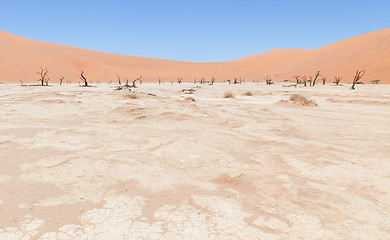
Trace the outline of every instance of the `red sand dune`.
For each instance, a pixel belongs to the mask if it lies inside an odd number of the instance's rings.
[[[244,78],[248,81],[262,80],[264,76],[269,75],[276,81],[281,81],[285,79],[291,79],[295,75],[313,75],[315,71],[320,70],[322,74],[328,77],[328,81],[332,81],[335,75],[342,76],[344,82],[351,82],[356,69],[366,69],[367,73],[362,80],[366,83],[375,79],[380,79],[382,83],[390,83],[390,28],[362,35],[331,44],[315,50],[291,49],[275,49],[268,52],[238,59],[231,62],[201,63],[184,62],[168,60],[147,58],[106,53],[57,44],[43,42],[22,38],[0,30],[0,82],[35,82],[38,77],[36,73],[41,66],[48,68],[52,83],[57,81],[62,74],[66,81],[78,82],[81,70],[85,70],[85,75],[90,81],[97,82],[116,81],[116,75],[120,75],[122,79],[134,79],[142,74],[144,81],[157,82],[159,77],[166,82],[175,81],[177,77],[183,77],[183,81],[192,81],[195,77],[199,80],[202,76],[209,80],[214,75],[218,82],[237,77]]]

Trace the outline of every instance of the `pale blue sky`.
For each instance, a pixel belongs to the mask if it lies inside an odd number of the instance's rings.
[[[276,48],[299,48],[314,49],[347,38],[390,27],[390,0],[356,1],[298,1],[277,0],[271,1],[239,0],[211,1],[179,1],[175,0],[157,1],[150,0],[116,1],[94,1],[90,0],[80,1],[46,1],[38,0],[34,1],[0,0],[0,29],[21,36],[42,41],[57,43],[106,52],[148,57],[201,62],[226,61],[267,51]]]

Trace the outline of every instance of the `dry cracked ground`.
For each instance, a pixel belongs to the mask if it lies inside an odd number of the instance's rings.
[[[390,85],[358,85],[355,91],[349,90],[349,86],[284,87],[280,84],[269,86],[245,83],[241,85],[216,84],[212,86],[203,85],[188,95],[180,90],[192,88],[194,84],[144,84],[136,89],[138,99],[132,99],[125,90],[116,91],[113,85],[101,84],[96,87],[84,88],[74,85],[44,87],[20,86],[9,84],[0,84],[0,239],[8,240],[19,239],[105,239],[359,239],[390,239]],[[315,100],[319,106],[304,106],[288,102],[290,94],[298,93]],[[225,91],[231,91],[237,97],[227,99],[223,98]],[[241,96],[247,90],[252,91],[253,96]],[[184,100],[191,95],[195,101]]]

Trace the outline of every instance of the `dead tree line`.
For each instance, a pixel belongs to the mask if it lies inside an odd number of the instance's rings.
[[[302,75],[304,76],[296,75],[292,77],[295,81],[295,86],[302,85],[307,86],[307,82],[309,82],[309,86],[315,86],[318,79],[322,79],[322,84],[325,85],[327,80],[327,76],[321,75],[320,71],[316,71],[315,76],[311,76]],[[40,66],[40,71],[35,73],[41,77],[36,81],[40,81],[40,86],[48,86],[50,79],[49,73],[47,67],[45,69]],[[350,90],[354,90],[356,84],[361,84],[360,80],[362,79],[366,72],[365,68],[364,70],[357,70],[354,77]],[[142,85],[142,75],[131,82],[133,83],[130,85],[128,79],[124,87],[135,88],[137,80]],[[84,74],[84,71],[82,70],[79,77],[83,84],[82,86],[86,87],[90,86]],[[201,77],[199,83],[204,84],[209,83],[207,84],[213,85],[216,80],[214,76],[212,76],[210,81],[206,81],[205,77]],[[232,84],[241,84],[245,79],[235,77]],[[267,85],[273,84],[272,78],[267,75],[264,79]],[[343,77],[335,76],[333,84],[334,82],[337,86],[341,81]],[[59,85],[62,85],[64,80],[64,76],[59,76]],[[118,84],[122,87],[122,82],[120,77],[117,75]],[[177,77],[178,84],[181,84],[183,79],[182,77]],[[373,80],[372,83],[378,84],[380,80]],[[232,83],[232,79],[228,79],[224,82]],[[161,78],[159,78],[158,81],[159,85],[162,83]],[[194,77],[194,84],[197,84],[197,79]],[[20,80],[22,86],[26,86],[25,85],[22,80]],[[96,84],[100,84],[99,80]],[[68,84],[72,82],[67,81]],[[173,84],[173,81],[170,82]]]

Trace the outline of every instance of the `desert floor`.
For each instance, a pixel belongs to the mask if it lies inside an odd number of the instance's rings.
[[[24,87],[13,84],[0,84],[0,239],[235,239],[390,239],[390,85],[358,85],[355,91],[349,90],[350,84],[344,86],[284,87],[280,84],[269,86],[247,83],[240,85],[217,84],[213,86],[203,85],[192,94],[185,94],[180,90],[191,88],[193,84],[166,84],[144,84],[136,89],[138,99],[129,99],[127,91],[115,91],[114,85],[102,84],[97,87],[85,88],[74,85],[43,87]],[[319,106],[306,106],[285,102],[295,92],[316,100]],[[232,91],[237,97],[229,99],[222,98],[226,91]],[[253,91],[253,96],[241,96],[247,90]],[[185,101],[191,95],[196,101]]]

